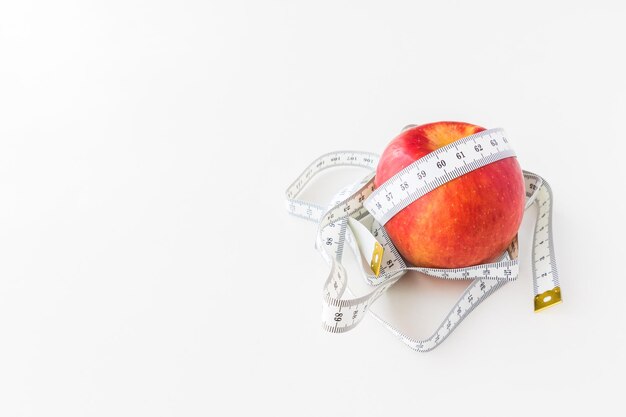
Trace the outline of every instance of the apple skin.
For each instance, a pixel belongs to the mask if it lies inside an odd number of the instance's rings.
[[[386,223],[385,228],[390,238],[405,260],[416,266],[439,268],[457,268],[492,262],[499,258],[517,234],[523,217],[525,202],[525,188],[522,170],[516,158],[510,157],[487,165],[448,182],[411,203]],[[381,156],[376,173],[375,184],[377,188],[402,169],[431,152],[454,141],[484,130],[482,127],[462,122],[436,122],[410,128],[404,131],[391,141]]]

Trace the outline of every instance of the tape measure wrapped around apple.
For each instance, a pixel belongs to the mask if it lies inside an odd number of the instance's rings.
[[[551,224],[552,194],[548,183],[536,174],[521,170],[507,137],[502,129],[487,130],[472,124],[457,122],[438,122],[417,126],[407,126],[387,147],[380,158],[373,153],[343,151],[330,153],[317,158],[287,189],[287,209],[292,214],[318,223],[316,246],[330,265],[330,273],[324,285],[322,320],[323,328],[336,333],[348,331],[356,326],[367,311],[414,350],[429,351],[439,345],[473,309],[499,288],[518,276],[517,234],[525,210],[533,204],[538,206],[532,254],[535,312],[562,301],[554,253]],[[412,269],[438,278],[472,280],[468,287],[432,335],[420,340],[409,337],[370,310],[370,305],[405,273]],[[361,182],[345,186],[326,207],[297,199],[312,178],[324,170],[336,166],[360,166],[371,170]],[[370,293],[356,298],[343,297],[345,292],[351,293],[347,285],[347,273],[341,262],[345,243],[364,261],[361,272],[368,283],[374,287]]]

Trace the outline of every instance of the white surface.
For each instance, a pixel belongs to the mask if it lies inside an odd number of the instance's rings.
[[[89,416],[312,415],[463,415],[564,415],[579,412],[599,414],[620,407],[624,373],[626,273],[614,264],[624,259],[624,119],[626,115],[625,8],[618,2],[522,2],[513,6],[498,2],[408,2],[402,5],[272,2],[6,2],[0,11],[0,416]],[[555,239],[565,303],[542,314],[533,314],[529,255],[532,219],[527,217],[521,231],[521,277],[479,307],[439,349],[423,355],[409,350],[370,318],[346,335],[329,335],[319,329],[320,289],[327,272],[323,260],[313,248],[314,225],[286,216],[282,191],[310,160],[329,150],[354,148],[379,152],[405,124],[447,119],[506,128],[523,167],[547,177],[555,191]],[[426,335],[464,286],[413,277],[402,282],[377,307],[403,323],[416,335]]]

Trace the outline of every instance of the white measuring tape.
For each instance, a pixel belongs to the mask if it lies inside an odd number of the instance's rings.
[[[491,129],[466,137],[434,151],[414,162],[383,183],[378,189],[374,190],[374,175],[379,159],[376,153],[341,151],[321,155],[286,190],[287,210],[293,215],[318,223],[316,247],[330,265],[330,272],[323,289],[322,327],[328,331],[338,333],[353,329],[368,312],[411,348],[420,351],[429,351],[439,345],[473,309],[507,282],[517,279],[519,270],[517,258],[517,238],[497,262],[453,269],[440,269],[407,266],[382,226],[396,214],[417,199],[445,183],[485,165],[515,155],[503,130]],[[432,335],[421,341],[407,336],[369,309],[373,302],[408,271],[417,271],[440,279],[473,280]],[[534,203],[538,206],[532,253],[535,311],[539,311],[562,301],[553,246],[551,221],[552,211],[552,193],[548,183],[536,174],[523,171],[526,189],[526,210]],[[310,180],[327,168],[354,165],[372,170],[362,181],[349,185],[339,192],[327,207],[297,199]],[[343,298],[346,291],[353,297],[347,285],[347,273],[341,262],[346,241],[362,263],[362,273],[368,283],[375,288],[367,294],[356,298]]]

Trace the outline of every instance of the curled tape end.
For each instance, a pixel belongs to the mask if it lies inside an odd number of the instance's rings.
[[[380,273],[380,267],[381,267],[384,250],[380,243],[375,242],[371,260],[370,265],[373,272],[378,277]]]
[[[534,301],[534,311],[537,312],[541,311],[547,308],[562,302],[561,293],[560,287],[557,286],[551,290],[548,290],[542,293],[535,296]]]

